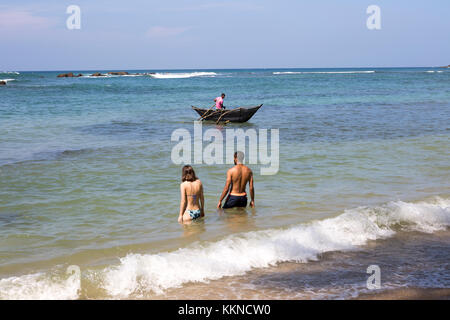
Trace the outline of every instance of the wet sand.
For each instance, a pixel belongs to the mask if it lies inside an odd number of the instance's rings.
[[[403,289],[397,289],[389,290],[378,292],[363,294],[356,298],[356,300],[450,300],[450,288],[405,288]]]
[[[205,283],[189,283],[180,288],[172,289],[161,295],[146,295],[150,299],[228,299],[233,300],[252,299],[263,300],[267,299],[284,300],[354,299],[361,300],[448,300],[450,296],[449,268],[448,259],[449,255],[450,231],[446,230],[431,234],[416,232],[398,233],[395,237],[371,242],[357,250],[344,252],[342,251],[328,252],[321,255],[318,260],[305,263],[285,262],[272,267],[253,270],[242,276],[227,277]],[[369,290],[365,284],[368,278],[367,267],[373,264],[379,265],[381,270],[381,290]]]

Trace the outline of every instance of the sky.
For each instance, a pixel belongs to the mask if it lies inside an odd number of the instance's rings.
[[[48,70],[116,70],[262,68],[400,67],[440,66],[450,64],[450,1],[446,0],[338,0],[183,0],[154,1],[150,0],[39,0],[0,0],[0,71]],[[368,30],[366,23],[370,15],[366,11],[369,5],[376,5],[380,8],[381,30]],[[80,29],[68,29],[66,23],[71,14],[65,12],[70,5],[77,5],[80,9]]]

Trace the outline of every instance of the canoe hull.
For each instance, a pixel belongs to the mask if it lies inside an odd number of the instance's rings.
[[[195,108],[197,107],[192,106],[192,109],[198,113],[205,121],[224,122],[233,122],[240,123],[247,122],[259,109],[263,104],[253,107],[246,108],[224,109],[223,110]]]

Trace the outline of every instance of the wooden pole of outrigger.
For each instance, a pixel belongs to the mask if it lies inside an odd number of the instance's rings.
[[[206,116],[211,109],[215,106],[215,104],[213,105],[199,118],[196,120],[198,121],[202,120],[203,121],[205,116]]]
[[[220,110],[220,109],[218,110],[213,112],[209,114],[208,115],[206,111],[200,119],[199,117],[199,121],[201,118],[202,122],[203,120],[207,120],[207,118],[209,118],[213,116],[218,113],[222,112],[224,110]]]
[[[223,116],[226,114],[231,112],[234,111],[241,109],[243,108],[240,107],[238,108],[232,109],[227,111],[220,115],[220,116],[216,122],[216,124],[218,124]]]

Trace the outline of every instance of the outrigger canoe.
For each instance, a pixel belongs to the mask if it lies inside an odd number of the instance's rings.
[[[251,107],[246,108],[242,107],[231,109],[219,109],[221,110],[213,109],[205,109],[199,108],[192,106],[192,109],[197,112],[200,116],[202,120],[220,122],[235,122],[242,123],[248,121],[259,109],[262,105]]]

